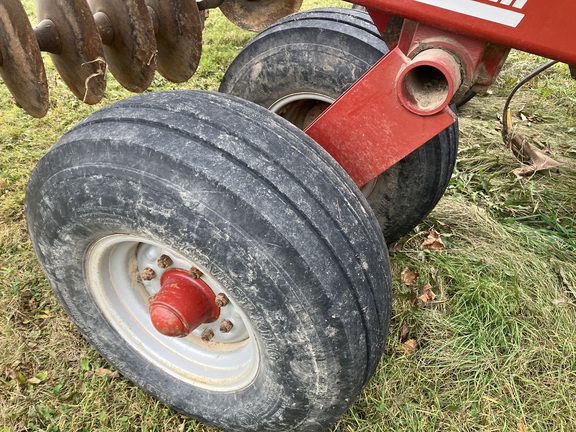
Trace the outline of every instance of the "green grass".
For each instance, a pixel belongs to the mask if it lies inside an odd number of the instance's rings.
[[[489,94],[478,96],[460,110],[460,155],[448,192],[434,212],[412,233],[391,249],[394,283],[394,315],[388,345],[378,370],[365,392],[332,431],[576,431],[576,215],[576,82],[570,78],[565,65],[557,65],[518,92],[512,106],[518,129],[536,147],[562,162],[560,169],[518,179],[512,172],[519,165],[501,142],[498,116],[508,93],[517,80],[545,60],[515,51]],[[51,95],[51,110],[43,120],[33,119],[14,106],[6,89],[0,85],[0,310],[0,431],[215,431],[168,409],[124,379],[97,376],[96,368],[112,369],[80,336],[59,306],[37,264],[28,239],[23,213],[25,185],[35,163],[69,127],[102,105],[130,96],[111,77],[104,102],[94,107],[85,106],[70,94],[46,57]],[[185,88],[216,90],[229,62],[252,35],[234,27],[217,12],[211,13],[204,36],[204,53],[198,72],[189,83],[175,86],[158,77],[150,90]],[[422,251],[420,245],[432,227],[440,232],[447,248],[440,251]],[[414,302],[420,286],[428,282],[437,296],[431,303]],[[400,276],[405,266],[421,274],[415,286],[405,286]],[[306,8],[339,3],[334,0],[307,1]],[[416,341],[416,351],[401,349],[406,340]],[[520,111],[533,122],[531,126],[519,118]],[[32,13],[30,0],[24,3]]]

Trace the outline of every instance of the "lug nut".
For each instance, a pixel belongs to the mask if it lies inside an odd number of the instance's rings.
[[[201,339],[206,342],[209,342],[214,337],[214,333],[211,329],[207,328],[202,332],[201,337]]]
[[[223,293],[219,293],[216,297],[215,301],[217,306],[220,307],[224,307],[228,305],[230,301],[229,300],[227,296]]]
[[[173,263],[173,261],[168,255],[164,254],[158,258],[157,263],[158,267],[165,269],[172,265]]]
[[[228,320],[225,320],[221,322],[220,327],[220,332],[224,333],[228,333],[232,330],[233,326],[234,326],[232,322]]]
[[[156,273],[152,268],[148,267],[146,267],[141,273],[140,275],[142,279],[142,280],[149,281],[155,278],[156,277]]]
[[[197,268],[196,267],[192,267],[189,271],[189,275],[194,278],[196,279],[200,279],[203,275],[203,272]]]

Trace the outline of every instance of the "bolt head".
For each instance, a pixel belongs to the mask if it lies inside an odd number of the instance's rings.
[[[173,264],[173,260],[168,255],[164,254],[158,258],[157,263],[158,267],[165,269],[169,267]]]
[[[221,322],[220,327],[220,332],[224,333],[228,333],[232,330],[233,326],[234,326],[232,322],[228,320],[225,320]]]
[[[214,333],[211,329],[207,328],[202,332],[201,337],[201,339],[206,342],[209,342],[214,337]]]
[[[219,293],[216,297],[215,301],[217,306],[220,307],[224,307],[228,305],[230,301],[227,296],[223,293]]]
[[[145,267],[140,274],[141,278],[145,281],[149,281],[155,278],[156,277],[156,273],[152,268],[148,267]]]
[[[189,271],[189,275],[194,278],[197,279],[201,278],[203,276],[203,272],[197,268],[196,267],[192,267]]]

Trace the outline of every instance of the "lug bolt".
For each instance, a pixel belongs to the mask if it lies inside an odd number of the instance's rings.
[[[203,272],[197,268],[196,267],[192,267],[189,271],[189,275],[194,278],[197,279],[201,278],[203,276]]]
[[[201,339],[206,342],[209,342],[214,337],[214,333],[211,329],[207,328],[202,332],[201,337]]]
[[[228,320],[225,320],[221,322],[220,327],[220,332],[224,333],[228,333],[232,330],[233,326],[234,326],[232,322]]]
[[[223,293],[219,293],[216,297],[215,301],[217,306],[220,307],[224,307],[228,305],[230,301],[229,300],[227,296]]]
[[[140,275],[143,281],[149,281],[155,278],[156,277],[156,273],[152,268],[148,267],[144,268],[146,269],[143,269]]]
[[[158,258],[157,263],[158,267],[165,269],[172,265],[173,263],[173,261],[168,255],[164,254]]]

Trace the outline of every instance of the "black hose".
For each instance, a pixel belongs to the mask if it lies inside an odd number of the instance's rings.
[[[546,70],[558,62],[555,60],[551,60],[536,69],[517,83],[509,95],[504,106],[503,115],[504,120],[510,104],[512,99],[515,94],[521,87],[532,79],[539,74]]]

